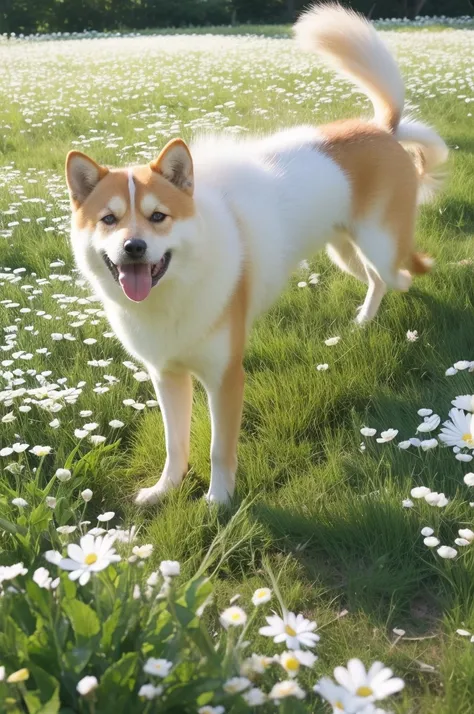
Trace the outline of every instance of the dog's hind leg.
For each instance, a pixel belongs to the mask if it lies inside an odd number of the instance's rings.
[[[386,285],[377,273],[363,258],[357,248],[348,234],[341,232],[334,236],[327,248],[328,255],[333,262],[344,271],[347,272],[368,285],[366,297],[363,304],[359,307],[356,322],[361,325],[375,317],[383,297],[386,291]]]
[[[180,485],[184,476],[188,469],[188,464],[190,444],[190,430],[192,406],[192,379],[190,373],[165,371],[157,375],[152,375],[152,380],[155,387],[163,418],[167,453],[165,465],[159,481],[153,487],[141,489],[136,498],[136,503],[140,505],[150,505],[156,503],[167,491]]]

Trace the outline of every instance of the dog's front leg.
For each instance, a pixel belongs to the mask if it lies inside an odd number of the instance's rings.
[[[141,489],[136,499],[136,503],[140,505],[147,505],[155,503],[168,491],[179,486],[188,468],[190,441],[190,430],[192,406],[192,379],[190,373],[165,371],[155,375],[151,375],[163,417],[167,455],[165,465],[159,481],[153,487]]]
[[[207,391],[211,416],[212,435],[211,444],[211,476],[210,487],[206,497],[208,501],[223,504],[227,503],[233,495],[235,487],[235,475],[237,467],[237,446],[241,422],[244,386],[244,370],[240,359],[234,359],[229,363],[220,380],[206,380],[205,385]]]

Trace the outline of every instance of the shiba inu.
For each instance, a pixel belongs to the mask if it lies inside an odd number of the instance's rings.
[[[294,26],[299,45],[324,57],[371,99],[375,114],[373,119],[340,121],[324,126],[299,126],[262,138],[233,139],[217,136],[199,139],[189,147],[180,139],[171,140],[151,164],[120,169],[103,167],[77,150],[67,156],[66,172],[72,207],[72,244],[78,266],[102,300],[109,321],[127,351],[147,367],[158,396],[164,422],[167,456],[162,475],[156,484],[139,492],[137,504],[153,503],[182,480],[188,468],[193,375],[201,381],[208,393],[212,427],[210,486],[207,499],[224,504],[234,492],[244,385],[243,357],[247,335],[256,316],[275,302],[297,264],[326,245],[333,262],[368,285],[367,295],[355,321],[362,324],[374,317],[387,287],[407,291],[413,274],[429,271],[430,260],[414,250],[414,229],[417,205],[436,184],[436,171],[447,159],[447,146],[433,130],[418,121],[403,120],[404,85],[395,61],[372,26],[361,17],[336,5],[312,7]]]

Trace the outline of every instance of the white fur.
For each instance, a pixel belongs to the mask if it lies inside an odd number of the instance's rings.
[[[301,125],[264,138],[233,139],[215,136],[201,139],[189,147],[193,158],[196,216],[173,222],[169,235],[141,235],[148,242],[147,260],[157,263],[167,250],[173,253],[167,272],[143,303],[130,302],[112,278],[100,254],[104,249],[113,262],[120,265],[126,230],[113,231],[107,238],[98,228],[90,234],[73,229],[72,240],[78,265],[102,299],[109,321],[125,348],[148,368],[157,392],[164,418],[168,456],[161,479],[154,487],[140,491],[138,503],[154,503],[165,491],[179,484],[186,468],[184,462],[189,430],[188,417],[182,423],[169,399],[169,376],[187,370],[199,378],[208,392],[212,418],[211,484],[207,499],[220,502],[227,500],[234,490],[235,470],[224,465],[220,441],[221,401],[218,397],[223,376],[232,358],[230,324],[221,321],[245,269],[248,277],[247,334],[255,318],[276,300],[297,264],[330,243],[332,257],[346,270],[368,283],[368,293],[357,320],[362,323],[374,316],[385,290],[384,282],[405,290],[408,275],[391,275],[395,246],[380,228],[376,215],[368,216],[365,225],[351,225],[351,184],[344,172],[320,147],[323,140],[316,128]],[[359,65],[351,65],[348,72],[371,97],[376,113],[386,107],[387,98],[403,107],[403,86],[394,62],[370,26],[340,9],[331,9],[325,19],[334,30],[334,20],[340,21],[354,52],[359,53]],[[434,144],[431,135],[412,125],[409,131],[403,123],[399,128],[400,140]],[[321,11],[315,11],[298,25],[299,38],[313,42],[318,31],[314,20]],[[133,169],[127,173],[131,207],[135,212],[135,187]],[[341,229],[345,224],[357,238],[358,249]],[[375,88],[386,98],[379,101]]]
[[[133,172],[130,168],[128,171],[128,185],[130,201],[130,205],[132,229],[132,231],[136,224],[136,208],[135,203],[136,189],[133,174]]]
[[[384,128],[387,105],[393,108],[401,115],[403,110],[405,90],[403,80],[395,60],[374,28],[364,17],[339,5],[327,4],[319,4],[302,14],[294,28],[296,38],[302,49],[319,54],[341,74],[349,78],[372,102],[375,114],[374,121]]]
[[[119,196],[113,196],[108,203],[108,208],[117,218],[122,218],[126,212],[127,208],[127,205],[123,198]]]

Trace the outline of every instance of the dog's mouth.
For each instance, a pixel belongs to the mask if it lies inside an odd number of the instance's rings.
[[[171,251],[167,251],[158,263],[133,263],[118,265],[112,262],[108,256],[104,253],[103,258],[113,277],[121,286],[125,295],[131,300],[137,302],[143,301],[149,294],[152,288],[157,285],[168,269],[172,255]]]

